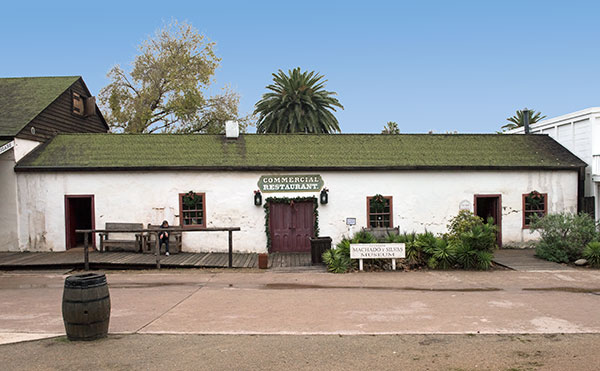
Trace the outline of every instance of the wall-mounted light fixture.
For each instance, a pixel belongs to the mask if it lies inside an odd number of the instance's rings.
[[[254,193],[254,204],[257,206],[261,206],[262,204],[262,195],[260,191],[261,190],[255,190]]]
[[[321,191],[320,196],[320,203],[323,204],[327,204],[328,202],[328,190],[327,188],[323,188]]]

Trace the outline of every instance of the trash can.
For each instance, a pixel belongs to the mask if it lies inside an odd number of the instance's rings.
[[[63,319],[67,336],[69,340],[93,340],[105,337],[107,336],[110,316],[110,298],[106,278],[104,274],[90,273],[86,274],[68,276],[65,280],[63,295],[62,309]]]
[[[311,261],[313,265],[319,264],[323,264],[322,255],[326,250],[331,249],[332,238],[328,237],[318,237],[314,238],[310,238],[311,248]]]

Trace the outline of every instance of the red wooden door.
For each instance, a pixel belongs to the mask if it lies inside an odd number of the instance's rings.
[[[271,239],[271,252],[310,252],[310,242],[309,238],[314,236],[314,204],[311,202],[298,202],[293,204],[271,203],[269,206],[270,214],[269,218]]]

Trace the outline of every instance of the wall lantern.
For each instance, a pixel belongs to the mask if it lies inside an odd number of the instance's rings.
[[[262,195],[260,191],[261,190],[255,190],[254,193],[254,204],[257,206],[261,206],[262,204]]]
[[[323,188],[320,194],[320,203],[323,204],[327,204],[328,202],[328,190],[327,188]]]

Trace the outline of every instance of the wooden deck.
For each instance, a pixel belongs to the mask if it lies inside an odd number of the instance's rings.
[[[83,252],[77,248],[66,252],[0,252],[0,270],[66,268],[83,269]],[[89,256],[91,269],[154,269],[156,265],[155,255],[127,252],[102,252],[92,251]],[[228,264],[228,253],[191,253],[184,252],[168,256],[161,255],[161,268],[226,268]],[[311,266],[310,253],[274,253],[269,255],[269,268],[290,268]],[[254,253],[233,253],[233,268],[257,268],[258,260],[258,255]]]

